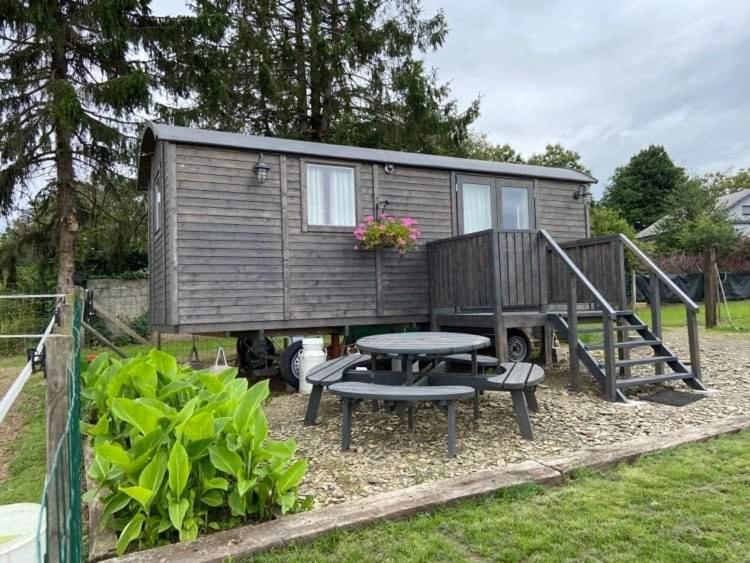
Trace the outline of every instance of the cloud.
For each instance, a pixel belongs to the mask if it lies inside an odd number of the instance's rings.
[[[633,154],[650,144],[663,144],[678,163],[694,173],[750,165],[750,75],[747,62],[750,51],[750,10],[740,1],[645,2],[614,3],[587,1],[498,2],[486,0],[459,3],[449,0],[426,0],[425,9],[428,14],[443,8],[452,32],[443,48],[427,57],[441,79],[451,81],[454,94],[463,104],[482,94],[482,115],[476,125],[496,142],[507,142],[526,154],[542,150],[547,142],[558,142],[578,151],[600,181],[596,191],[600,193],[616,166],[626,163]]]

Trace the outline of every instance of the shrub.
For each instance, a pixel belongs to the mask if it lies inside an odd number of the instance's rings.
[[[204,531],[233,527],[248,519],[269,519],[283,513],[307,508],[312,500],[299,498],[298,488],[307,468],[306,460],[294,460],[296,445],[294,440],[276,441],[267,439],[267,421],[261,406],[269,394],[268,380],[264,380],[248,388],[247,379],[237,379],[235,368],[216,373],[179,366],[173,356],[154,350],[122,362],[105,354],[99,355],[83,373],[83,398],[92,423],[82,422],[82,431],[92,437],[95,455],[89,473],[99,486],[86,494],[89,499],[102,490],[104,506],[102,524],[119,532],[117,551],[121,555],[134,540],[144,547],[192,539]]]

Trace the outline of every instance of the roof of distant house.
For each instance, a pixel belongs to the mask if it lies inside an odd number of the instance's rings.
[[[717,202],[718,206],[728,209],[750,196],[750,189],[746,189],[717,197]],[[636,238],[641,240],[645,240],[654,237],[658,234],[660,226],[670,217],[666,215],[637,233]]]

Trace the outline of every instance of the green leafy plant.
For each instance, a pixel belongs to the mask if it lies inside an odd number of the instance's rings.
[[[246,379],[237,379],[235,368],[216,373],[179,366],[173,356],[154,350],[123,362],[102,353],[82,372],[83,390],[90,422],[82,422],[82,431],[92,438],[95,455],[89,473],[99,486],[86,494],[88,499],[103,491],[104,510],[101,523],[119,532],[117,551],[120,555],[135,541],[145,548],[178,539],[183,541],[195,538],[202,532],[233,527],[248,519],[267,519],[309,507],[312,499],[300,497],[298,489],[307,469],[307,460],[295,459],[296,444],[293,439],[282,441],[268,439],[268,425],[261,405],[269,396],[268,380],[264,380],[249,388]]]

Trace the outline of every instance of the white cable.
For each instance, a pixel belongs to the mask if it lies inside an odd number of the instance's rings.
[[[32,362],[30,359],[23,368],[16,379],[0,402],[0,424],[2,423],[6,415],[32,373]],[[54,328],[55,322],[55,316],[53,315],[35,350],[38,355],[43,349],[45,341]]]

